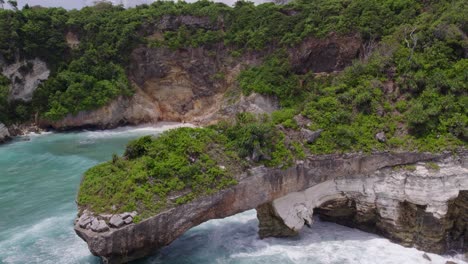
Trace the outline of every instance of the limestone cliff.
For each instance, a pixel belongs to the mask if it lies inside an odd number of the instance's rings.
[[[466,157],[452,157],[436,163],[419,163],[409,166],[386,168],[364,175],[357,175],[326,181],[301,192],[291,193],[284,197],[274,200],[269,206],[272,213],[260,219],[260,236],[268,236],[282,234],[297,233],[306,224],[310,224],[312,214],[318,214],[323,219],[381,234],[405,246],[415,246],[423,250],[438,253],[444,253],[450,250],[467,251],[468,236],[466,223],[467,205],[466,194],[468,187],[468,170]],[[271,229],[271,218],[283,224]]]
[[[240,57],[231,57],[229,48],[220,43],[193,48],[182,48],[175,50],[164,47],[154,48],[142,45],[132,51],[127,74],[133,85],[135,92],[131,98],[121,97],[100,109],[81,112],[75,115],[70,114],[60,121],[40,120],[40,126],[62,130],[83,127],[109,128],[124,124],[137,124],[161,121],[182,121],[197,124],[209,124],[243,111],[252,111],[258,113],[268,113],[278,108],[278,102],[272,97],[257,95],[248,96],[242,95],[236,81],[238,74],[247,67],[260,64],[264,57],[273,51],[274,47],[258,52],[248,52]],[[359,54],[361,47],[361,40],[359,36],[338,36],[331,33],[327,38],[321,39],[309,38],[297,47],[291,48],[288,52],[291,62],[298,73],[313,71],[318,73],[338,71],[349,65]],[[155,24],[145,25],[142,34],[148,38],[161,38],[163,30],[176,28],[182,25],[200,28],[216,28],[222,25],[213,24],[209,19],[187,16],[165,16]]]
[[[336,201],[349,197],[359,197],[359,203],[355,202],[357,208],[364,212],[376,214],[382,219],[379,225],[386,225],[384,235],[391,238],[402,237],[405,241],[394,239],[406,245],[414,244],[430,251],[441,252],[450,248],[456,248],[466,235],[465,217],[466,203],[454,201],[462,190],[468,190],[467,153],[462,153],[457,157],[450,157],[450,154],[438,155],[419,153],[377,153],[370,155],[354,154],[340,155],[311,156],[292,167],[284,170],[272,168],[258,167],[249,170],[238,177],[238,184],[220,192],[162,212],[137,224],[131,224],[98,233],[75,224],[75,232],[87,242],[92,253],[103,258],[106,263],[121,263],[145,256],[170,243],[190,228],[210,219],[226,217],[247,210],[258,207],[263,216],[259,216],[261,224],[260,233],[269,216],[274,215],[276,223],[270,225],[276,232],[281,225],[290,228],[281,234],[264,232],[261,236],[276,235],[288,235],[296,233],[304,223],[312,224],[311,218],[314,208],[328,206],[327,202]],[[412,237],[408,237],[408,232],[400,229],[402,216],[415,223],[413,230],[427,230],[436,228],[437,232],[432,233],[421,231],[411,233]],[[435,167],[432,163],[421,164],[430,160],[437,161],[440,167],[439,171],[429,172],[424,166]],[[365,214],[360,221],[372,231],[374,222]],[[400,165],[416,164],[415,172],[400,171]],[[410,208],[417,208],[421,213],[405,214],[401,212],[415,212],[410,210],[401,210],[407,203]],[[260,209],[267,203],[274,203],[272,208]],[[449,241],[448,246],[440,246],[442,236],[444,241]],[[444,218],[447,214],[451,214],[449,222]],[[428,219],[428,222],[422,222],[417,219]],[[297,202],[290,203],[291,197]],[[353,203],[352,202],[349,211],[353,210]],[[428,240],[433,242],[426,247]]]

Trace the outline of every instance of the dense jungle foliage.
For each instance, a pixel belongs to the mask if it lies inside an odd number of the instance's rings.
[[[25,8],[21,10],[0,10],[0,62],[11,63],[19,59],[38,57],[46,61],[52,72],[50,78],[39,86],[31,102],[8,101],[9,80],[0,76],[0,121],[9,124],[30,119],[37,114],[43,118],[58,120],[68,114],[103,106],[119,96],[132,96],[133,90],[126,74],[130,53],[138,44],[175,49],[223,43],[233,57],[238,58],[247,52],[265,52],[263,64],[242,71],[237,82],[245,95],[254,92],[276,96],[283,107],[269,117],[256,117],[246,114],[238,115],[237,120],[224,122],[204,129],[183,129],[167,132],[157,139],[145,137],[129,144],[125,155],[91,169],[86,173],[77,202],[98,212],[111,210],[111,205],[117,205],[116,211],[140,210],[150,215],[170,206],[183,203],[236,183],[236,173],[253,164],[286,168],[309,153],[316,154],[355,151],[398,150],[441,151],[466,146],[468,139],[468,7],[464,0],[313,0],[297,0],[283,6],[269,3],[256,6],[251,2],[239,1],[233,7],[207,1],[193,3],[161,1],[129,9],[104,3],[78,10],[67,11],[59,8]],[[287,51],[309,37],[324,38],[332,32],[341,35],[359,35],[363,42],[363,51],[355,62],[340,73],[320,74],[310,72],[298,74],[290,62]],[[181,16],[209,17],[214,26],[201,28],[183,26],[164,31],[161,37],[149,38],[145,35],[149,28],[166,16]],[[316,141],[310,144],[290,138],[288,134],[300,133],[302,126],[295,121],[298,114],[311,120],[306,129],[323,131]],[[76,49],[67,46],[66,37],[70,32],[78,37],[80,42]],[[384,133],[386,140],[377,140],[376,133]]]

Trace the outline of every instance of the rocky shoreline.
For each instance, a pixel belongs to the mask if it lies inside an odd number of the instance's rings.
[[[331,212],[341,212],[338,205],[349,204],[341,199],[352,194],[361,198],[362,203],[355,202],[363,212],[368,212],[355,220],[372,231],[378,229],[386,232],[377,232],[407,246],[412,245],[433,252],[439,253],[458,248],[467,236],[466,227],[466,201],[462,200],[463,206],[449,206],[459,195],[463,200],[464,194],[460,190],[468,190],[468,154],[464,151],[453,157],[451,153],[437,155],[425,153],[385,153],[312,156],[286,170],[262,167],[253,168],[241,175],[237,185],[217,193],[165,211],[145,220],[102,232],[95,232],[75,224],[75,232],[87,242],[92,253],[102,258],[105,263],[123,263],[149,255],[159,248],[169,244],[190,228],[211,219],[222,218],[255,208],[260,212],[260,237],[294,235],[299,231],[279,214],[276,207],[268,208],[261,217],[262,208],[267,204],[284,200],[289,201],[288,195],[294,195],[298,192],[308,192],[309,188],[337,183],[332,190],[337,191],[336,186],[352,189],[338,191],[338,195],[326,195],[329,199],[319,199],[313,203],[303,202],[285,203],[286,216],[303,217],[297,222],[300,227],[307,223],[313,227],[312,221],[307,221],[315,212],[324,217],[326,208]],[[393,199],[392,195],[401,189],[401,183],[407,192],[421,184],[417,180],[426,172],[421,168],[434,163],[440,166],[440,171],[428,174],[426,183],[437,183],[432,189],[431,184],[420,186],[425,192],[427,196],[418,196],[416,191],[413,196],[401,196],[397,203],[384,203]],[[372,196],[358,196],[362,191],[353,181],[376,184],[373,194],[383,198],[377,204],[378,210],[371,206],[364,207],[366,200],[369,204]],[[403,216],[410,223],[415,223],[412,228],[403,231],[400,220]],[[384,183],[404,174],[406,178],[393,185]],[[440,238],[449,234],[450,242],[447,247],[442,247]],[[264,231],[269,218],[277,222],[270,226],[270,230]],[[368,216],[378,214],[382,221],[376,221]],[[416,166],[416,171],[410,173],[404,170]],[[443,220],[448,213],[451,220]],[[347,211],[356,210],[352,205]],[[387,190],[381,186],[393,186]],[[416,229],[412,237],[407,236]],[[438,194],[448,192],[443,197]],[[441,179],[448,180],[441,183]],[[432,242],[426,246],[427,241]]]

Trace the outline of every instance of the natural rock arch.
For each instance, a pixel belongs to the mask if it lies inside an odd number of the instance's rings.
[[[122,263],[149,255],[158,249],[170,243],[189,229],[211,219],[224,218],[250,209],[259,208],[261,213],[262,205],[269,203],[276,204],[284,204],[287,213],[291,197],[310,197],[315,194],[312,190],[319,190],[333,187],[338,189],[344,197],[359,197],[355,186],[366,186],[373,183],[377,188],[388,179],[394,179],[385,175],[404,175],[408,177],[397,182],[409,187],[402,190],[412,191],[412,180],[419,178],[409,175],[424,175],[427,171],[423,164],[417,165],[415,171],[408,171],[404,169],[392,169],[392,167],[432,160],[440,161],[440,171],[432,173],[432,177],[425,177],[434,184],[444,178],[442,193],[446,193],[446,199],[438,200],[428,203],[425,211],[437,216],[447,216],[449,211],[447,202],[457,197],[459,190],[468,190],[467,153],[461,153],[459,158],[450,158],[449,154],[445,155],[436,155],[424,153],[378,153],[370,155],[357,154],[312,156],[288,169],[258,167],[248,170],[239,177],[239,184],[215,194],[195,200],[189,203],[169,209],[139,223],[127,225],[100,233],[82,228],[76,222],[74,231],[87,242],[92,253],[103,258],[105,263]],[[428,197],[410,195],[400,200],[396,198],[396,203],[381,204],[379,214],[386,220],[391,219],[392,213],[400,201],[411,201],[417,204]],[[296,200],[305,206],[291,206],[295,208],[313,210],[313,208],[333,199],[325,199],[319,195],[319,204],[309,203],[314,199]],[[302,224],[307,216],[307,211],[301,210]],[[435,191],[440,185],[426,185],[430,190]],[[287,215],[275,209],[276,216]],[[439,252],[439,248],[430,248],[430,251]],[[324,192],[334,197],[336,193]],[[370,200],[360,199],[365,203]],[[384,224],[393,223],[385,220]],[[282,216],[276,219],[282,221]]]

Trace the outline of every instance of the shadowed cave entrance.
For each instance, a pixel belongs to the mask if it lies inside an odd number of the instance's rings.
[[[468,252],[468,191],[459,191],[458,197],[448,202],[448,210],[444,217],[438,218],[431,213],[426,211],[426,205],[418,205],[407,201],[398,202],[396,210],[398,215],[396,221],[383,217],[376,206],[363,205],[360,200],[345,195],[341,198],[330,200],[313,209],[313,215],[318,216],[321,220],[331,222],[372,233],[378,234],[404,246],[413,246],[421,250],[441,254],[464,253]],[[259,221],[259,238],[274,237],[288,237],[297,235],[300,231],[289,228],[284,222],[282,218],[278,216],[272,203],[265,203],[257,208],[257,217]],[[305,220],[304,225],[313,228],[313,223]]]

